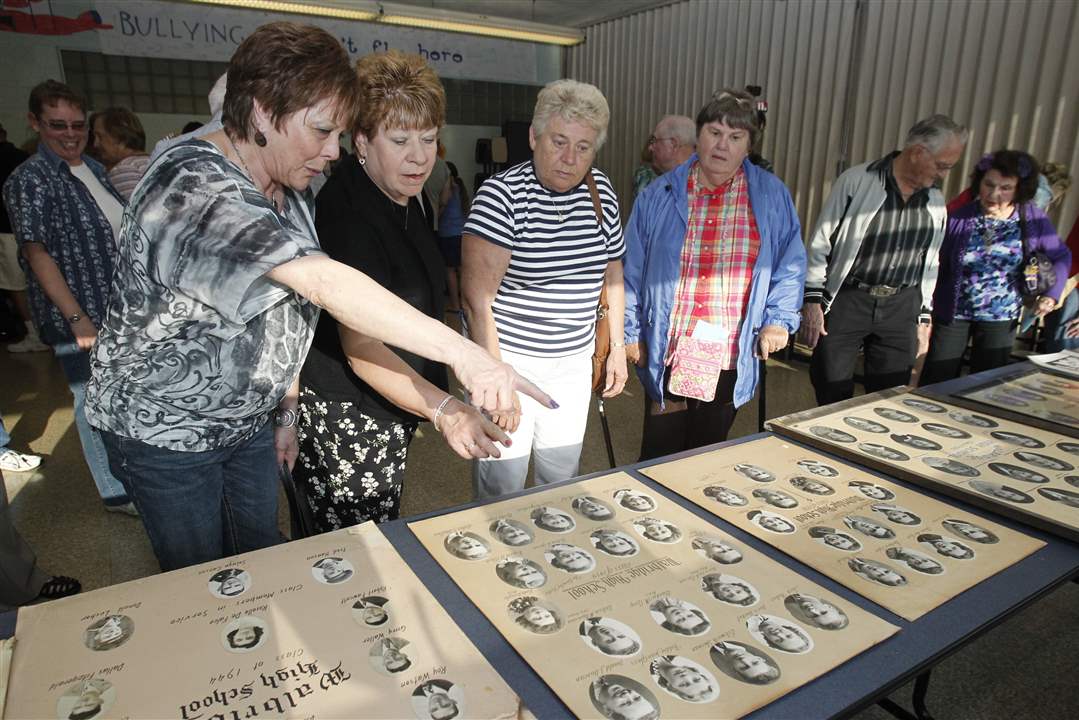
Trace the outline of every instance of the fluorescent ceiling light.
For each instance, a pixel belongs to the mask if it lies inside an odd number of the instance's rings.
[[[361,0],[185,0],[191,3],[351,20],[492,37],[548,44],[571,46],[584,42],[583,32],[572,28],[429,8]]]

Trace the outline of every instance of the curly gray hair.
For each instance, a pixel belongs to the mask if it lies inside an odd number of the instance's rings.
[[[547,84],[538,94],[532,121],[533,130],[537,137],[543,134],[549,120],[556,115],[568,122],[577,122],[593,128],[597,133],[595,148],[596,152],[602,147],[606,139],[610,115],[609,106],[601,91],[593,85],[569,79],[561,79]]]

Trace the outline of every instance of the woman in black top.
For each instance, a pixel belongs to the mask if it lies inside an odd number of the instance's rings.
[[[430,419],[454,451],[467,459],[499,455],[492,441],[508,439],[497,427],[449,394],[446,366],[359,335],[338,324],[331,315],[322,314],[301,377],[299,451],[294,477],[306,490],[318,532],[326,532],[369,520],[384,521],[398,517],[408,447],[419,421]],[[332,258],[360,270],[423,313],[440,320],[444,311],[445,280],[442,262],[421,191],[434,163],[438,130],[445,118],[445,93],[436,75],[419,56],[393,52],[368,55],[358,63],[362,108],[353,136],[356,155],[341,162],[317,198],[316,227],[322,249]]]

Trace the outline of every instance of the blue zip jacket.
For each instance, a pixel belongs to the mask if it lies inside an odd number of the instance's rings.
[[[687,183],[690,169],[697,160],[696,153],[683,164],[652,182],[637,198],[625,233],[627,248],[624,264],[626,305],[625,343],[646,342],[647,366],[636,370],[646,391],[653,400],[662,403],[664,362],[667,353],[670,318],[681,270],[681,255],[688,223]],[[751,206],[762,242],[753,272],[747,313],[741,325],[734,403],[737,408],[752,399],[758,382],[757,339],[762,325],[779,325],[793,334],[799,326],[807,261],[799,221],[790,193],[780,179],[746,160],[743,164]]]

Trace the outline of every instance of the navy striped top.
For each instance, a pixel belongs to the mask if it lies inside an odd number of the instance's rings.
[[[565,193],[551,192],[540,183],[530,160],[487,179],[476,194],[464,231],[511,251],[510,263],[494,298],[493,312],[501,348],[524,355],[558,357],[576,354],[593,344],[597,304],[606,267],[609,261],[621,260],[625,251],[617,198],[608,177],[592,168],[604,215],[602,232],[596,217],[587,182]]]

